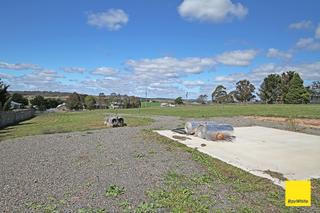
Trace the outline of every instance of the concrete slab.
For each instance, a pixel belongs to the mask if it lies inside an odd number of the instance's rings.
[[[262,177],[268,178],[278,185],[284,187],[284,182],[272,177],[264,172],[268,170],[280,173],[289,180],[301,180],[315,178],[320,178],[320,136],[281,130],[257,126],[250,127],[239,127],[234,130],[236,138],[233,142],[223,141],[215,142],[188,135],[186,140],[174,138],[174,136],[186,136],[170,131],[172,130],[155,131],[160,134],[174,140],[193,148],[197,148],[199,151],[256,175]],[[207,144],[202,147],[201,144]]]

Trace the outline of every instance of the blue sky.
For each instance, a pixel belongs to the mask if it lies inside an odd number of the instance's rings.
[[[201,94],[210,94],[215,86],[222,84],[232,91],[236,82],[243,79],[248,79],[258,87],[265,76],[271,73],[279,73],[289,70],[294,70],[300,73],[307,84],[314,80],[320,80],[320,17],[319,13],[320,1],[314,0],[299,1],[291,0],[276,1],[234,0],[163,0],[159,1],[141,0],[76,0],[36,1],[0,0],[0,78],[10,85],[11,90],[45,90],[78,92],[92,94],[117,92],[123,94],[144,96],[147,89],[149,97],[171,97],[184,96],[188,91],[191,99]]]

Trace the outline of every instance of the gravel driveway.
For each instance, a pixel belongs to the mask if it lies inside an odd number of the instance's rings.
[[[184,121],[173,117],[155,117],[156,122],[148,127],[129,127],[80,132],[33,136],[15,139],[7,140],[0,143],[0,211],[5,212],[29,212],[38,208],[57,209],[66,212],[73,212],[82,208],[105,208],[112,213],[120,210],[119,203],[125,200],[135,207],[140,203],[146,200],[145,192],[150,189],[163,184],[163,175],[170,170],[188,174],[200,174],[206,171],[192,159],[190,153],[179,151],[172,152],[163,144],[145,140],[141,134],[141,130],[147,128],[174,128],[181,125]],[[125,187],[125,193],[115,198],[106,197],[105,192],[108,186],[113,185]],[[236,118],[221,118],[216,120],[232,123],[237,126],[257,124],[252,120]]]

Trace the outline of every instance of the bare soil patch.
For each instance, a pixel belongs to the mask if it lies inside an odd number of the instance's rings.
[[[319,128],[320,130],[320,119],[310,119],[292,118],[275,117],[271,117],[253,116],[246,116],[246,118],[249,118],[261,121],[270,121],[282,123],[292,125],[292,124],[301,126],[306,127]]]

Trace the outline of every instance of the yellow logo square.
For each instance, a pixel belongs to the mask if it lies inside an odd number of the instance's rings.
[[[311,206],[311,182],[310,180],[304,181],[306,180],[295,180],[293,181],[285,181],[285,205],[288,206]]]

